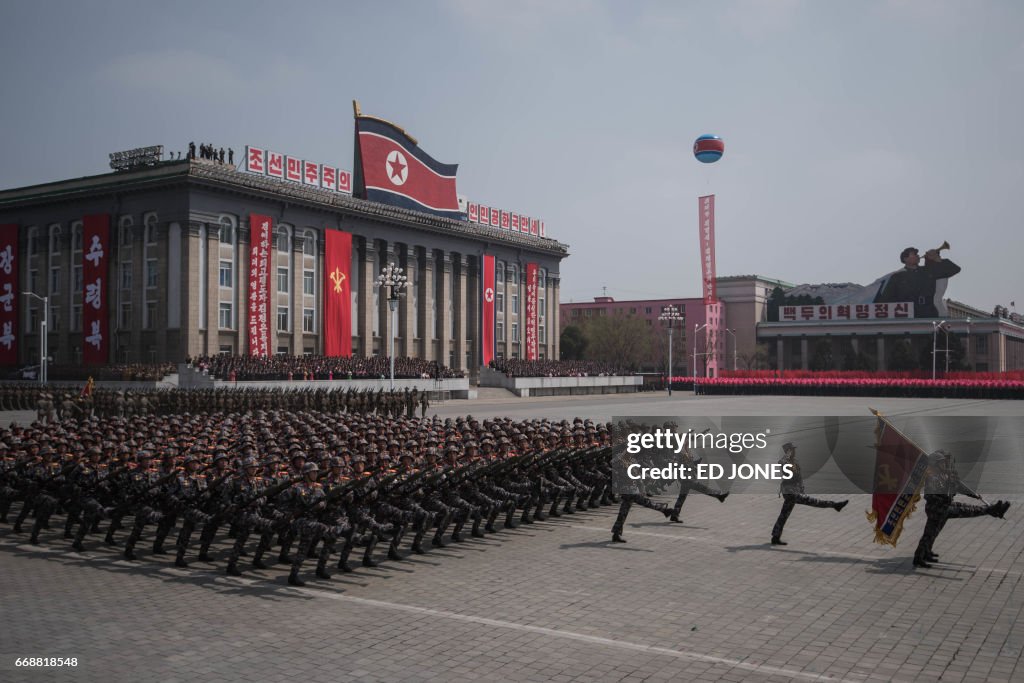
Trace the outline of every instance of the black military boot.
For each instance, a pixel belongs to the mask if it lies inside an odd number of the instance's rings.
[[[317,578],[324,580],[330,580],[331,576],[326,569],[326,567],[322,567],[318,565],[317,569],[315,574]]]
[[[482,538],[486,535],[479,529],[483,521],[482,516],[478,514],[474,519],[474,523],[471,529],[471,536],[475,538]]]
[[[672,518],[677,516],[672,508],[666,507],[660,510],[666,518],[671,520]]]
[[[836,511],[840,511],[848,504],[848,500],[845,500],[834,504],[833,506]]]
[[[231,560],[228,564],[226,570],[226,574],[230,576],[234,576],[238,577],[242,576],[242,572],[238,569],[236,560]]]
[[[515,505],[510,505],[507,511],[506,517],[503,524],[504,528],[509,529],[513,529],[517,528],[514,522],[516,508]]]
[[[623,539],[620,531],[613,531],[613,535],[612,542],[617,543],[626,543],[626,539]]]
[[[718,494],[715,496],[719,501],[724,503],[727,497],[729,496],[730,492],[723,492],[725,493]]]
[[[678,515],[678,514],[673,511],[672,512],[672,513],[668,518],[670,522],[675,523],[684,523],[681,519]]]
[[[111,527],[107,532],[104,539],[104,543],[109,546],[113,546],[117,544],[114,538],[114,529]]]
[[[488,517],[487,522],[484,529],[487,533],[496,533],[497,531],[494,526],[497,517],[500,512],[500,507],[495,506],[490,513]]]
[[[781,540],[781,538],[777,536],[773,536],[771,540],[771,544],[774,545],[784,545],[782,546],[788,545],[788,543]]]
[[[374,567],[378,566],[378,563],[372,559],[372,553],[378,542],[378,537],[374,534],[371,538],[364,553],[362,563],[364,567]]]
[[[188,563],[184,560],[185,552],[185,548],[179,548],[176,554],[175,565],[180,568],[188,568]]]
[[[73,538],[72,529],[76,519],[74,515],[68,515],[64,527],[64,538],[69,539]]]
[[[916,553],[913,562],[913,567],[927,568],[931,568],[932,565],[926,561],[926,556],[918,555]]]
[[[293,586],[300,587],[304,586],[306,583],[299,578],[299,568],[293,568],[290,573],[288,579],[288,583]]]
[[[126,560],[133,561],[137,559],[133,549],[133,545],[126,545],[123,555]]]
[[[262,561],[262,557],[263,553],[258,550],[254,556],[252,561],[251,566],[256,569],[268,569],[269,567],[266,563]]]

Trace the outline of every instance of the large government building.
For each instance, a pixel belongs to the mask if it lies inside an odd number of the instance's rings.
[[[482,343],[484,300],[495,305],[493,354],[498,357],[527,357],[527,271],[533,276],[535,358],[559,358],[559,264],[568,255],[567,245],[543,236],[376,203],[331,190],[246,172],[232,165],[207,159],[190,158],[0,192],[0,224],[17,236],[15,293],[12,336],[0,340],[13,343],[18,364],[38,362],[43,311],[40,297],[47,297],[48,352],[56,364],[89,362],[89,348],[102,349],[102,362],[180,361],[200,354],[249,354],[249,302],[257,297],[250,284],[251,215],[270,217],[268,353],[317,354],[324,352],[324,298],[332,286],[324,261],[325,235],[330,230],[351,234],[351,261],[346,293],[351,297],[351,346],[354,356],[388,355],[388,335],[395,335],[395,355],[420,357],[474,373],[484,359]],[[386,296],[374,285],[383,267],[392,262],[405,269],[409,287],[392,319]],[[85,238],[89,218],[98,216],[109,226],[104,278],[95,292],[89,260],[102,244]],[[493,257],[497,276],[492,291],[483,281],[484,256]],[[105,325],[94,327],[82,305],[92,303],[105,314]],[[95,333],[105,330],[109,339],[101,346]]]

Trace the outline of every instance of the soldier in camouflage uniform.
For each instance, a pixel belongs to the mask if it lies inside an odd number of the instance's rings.
[[[202,462],[193,454],[187,454],[183,460],[184,471],[177,477],[169,494],[177,513],[182,519],[182,526],[176,538],[176,566],[184,568],[188,566],[185,557],[195,527],[208,522],[211,516],[202,509],[207,502],[208,482],[204,474],[200,470]]]
[[[627,473],[629,465],[635,463],[633,456],[624,450],[617,456],[615,473],[618,480],[621,497],[619,510],[612,528],[613,542],[623,543],[627,542],[622,536],[626,519],[631,508],[634,503],[662,513],[667,518],[671,516],[673,510],[666,505],[652,501],[646,494],[643,480],[630,478]]]
[[[721,502],[725,501],[730,493],[713,489],[694,479],[680,479],[679,483],[680,487],[676,500],[672,508],[671,522],[678,523],[682,522],[679,516],[683,505],[688,495],[691,490],[716,498]],[[690,472],[695,472],[695,466],[701,462],[701,458],[693,458],[688,446],[684,446],[681,456],[680,464],[688,468]]]
[[[1011,504],[1002,500],[990,505],[969,505],[952,501],[958,493],[980,499],[978,495],[963,483],[956,471],[950,454],[943,451],[938,451],[928,456],[929,462],[925,485],[925,512],[927,517],[924,531],[915,553],[913,563],[914,567],[931,568],[931,562],[938,561],[938,555],[932,551],[932,545],[948,519],[974,517],[985,515],[1002,518]]]
[[[780,486],[780,494],[784,499],[783,507],[773,528],[771,541],[772,545],[788,545],[780,539],[785,525],[792,511],[797,504],[821,508],[832,508],[837,511],[841,511],[847,504],[847,500],[835,502],[818,499],[805,495],[803,480],[799,464],[796,460],[796,447],[792,442],[788,442],[783,445],[784,456],[778,463],[792,465],[793,476],[787,480],[783,480]]]
[[[134,548],[141,536],[146,524],[159,524],[163,517],[159,504],[161,490],[164,484],[174,473],[161,474],[160,470],[151,466],[153,454],[148,450],[142,450],[136,455],[137,467],[129,471],[126,483],[127,504],[134,510],[134,524],[125,545],[124,556],[127,560],[135,560]]]
[[[72,547],[78,551],[84,550],[83,542],[86,535],[98,521],[106,516],[106,511],[98,499],[108,473],[108,467],[101,462],[102,452],[99,447],[92,446],[88,452],[88,460],[79,463],[67,477],[72,489],[71,497],[80,513],[81,520]]]

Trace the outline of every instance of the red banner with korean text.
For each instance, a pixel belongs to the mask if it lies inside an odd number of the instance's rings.
[[[18,225],[14,224],[0,225],[0,366],[14,365],[18,364],[18,318],[20,293],[18,287]]]
[[[526,360],[538,360],[538,267],[537,263],[526,263],[527,288],[526,307]]]
[[[324,355],[331,357],[349,357],[352,353],[351,292],[352,234],[328,229],[325,232],[325,249],[324,312]]]
[[[699,196],[699,219],[700,249],[702,268],[702,285],[704,304],[717,302],[716,285],[714,224],[714,209],[715,195]]]
[[[494,358],[495,342],[494,334],[495,328],[495,255],[483,255],[483,289],[481,318],[482,322],[482,332],[481,336],[482,348],[481,356],[483,365],[487,366]]]
[[[247,318],[249,353],[253,356],[266,356],[271,354],[270,346],[271,296],[269,267],[270,251],[271,217],[263,215],[250,214],[249,280],[249,297]]]
[[[110,221],[109,214],[85,215],[83,222],[83,359],[84,365],[105,364],[109,361],[109,324],[107,295],[110,257],[109,231]]]

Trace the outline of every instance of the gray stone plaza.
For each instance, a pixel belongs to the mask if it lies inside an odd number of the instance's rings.
[[[787,547],[773,547],[767,541],[781,502],[775,495],[735,495],[722,504],[707,496],[690,495],[683,510],[683,524],[670,524],[653,511],[635,507],[625,527],[626,545],[609,543],[615,506],[593,509],[429,551],[421,555],[294,588],[286,584],[287,569],[279,565],[238,578],[224,576],[224,545],[216,546],[215,564],[195,562],[186,570],[143,550],[137,563],[122,561],[119,551],[93,541],[82,554],[72,551],[55,526],[37,547],[0,526],[0,601],[4,616],[0,640],[0,680],[17,681],[548,681],[1024,681],[1024,631],[1016,626],[1024,604],[1024,529],[1020,495],[1003,521],[989,517],[951,521],[935,546],[942,559],[930,569],[913,569],[910,558],[924,523],[923,505],[910,519],[897,548],[875,545],[865,513],[870,497],[854,496],[844,512],[797,508],[786,529]],[[891,415],[916,413],[1024,416],[1024,405],[1014,402],[820,398],[697,397],[682,393],[566,399],[458,401],[434,407],[442,417],[455,415],[609,419],[611,415],[864,414],[867,404]],[[17,657],[76,657],[77,668],[28,669],[14,667]],[[6,413],[3,420],[31,417]]]

